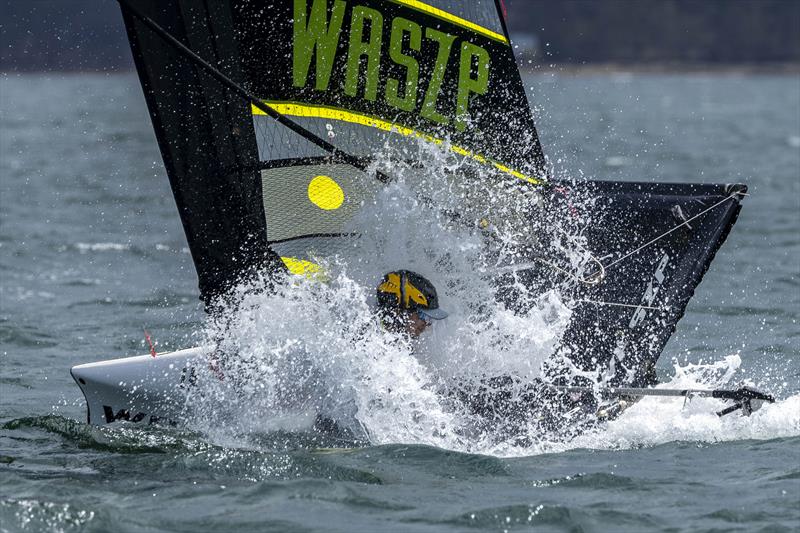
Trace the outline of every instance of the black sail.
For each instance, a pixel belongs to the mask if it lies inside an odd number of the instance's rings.
[[[582,189],[594,198],[592,220],[582,233],[591,244],[592,254],[604,264],[603,275],[596,284],[576,283],[565,293],[576,302],[571,320],[559,351],[582,372],[599,371],[597,376],[610,385],[648,386],[656,382],[655,365],[716,253],[725,240],[737,218],[747,189],[744,185],[680,184],[594,181],[559,187],[552,201],[572,217],[575,209],[570,198]],[[547,268],[541,268],[531,272],[529,282],[545,287],[558,282],[560,275]],[[600,269],[589,263],[584,280]],[[565,370],[558,366],[553,375]]]
[[[242,100],[211,79],[128,11],[122,9],[135,62],[145,95],[156,135],[198,275],[201,296],[207,305],[245,275],[276,262],[275,254],[270,251],[265,240],[266,224],[261,201],[261,181],[257,170],[258,156],[256,139],[249,110]],[[230,10],[224,4],[204,3],[187,0],[136,0],[135,7],[141,12],[226,72],[234,81],[242,78],[231,28]]]
[[[450,142],[457,153],[536,184],[544,178],[544,160],[524,90],[495,0],[456,1],[376,0],[121,0],[127,31],[156,134],[199,277],[201,296],[208,303],[247,275],[262,269],[304,270],[308,251],[332,245],[355,205],[377,185],[359,169],[330,160],[330,152],[309,140],[310,135],[327,140],[327,125],[335,122],[338,135],[329,143],[353,156],[367,159],[387,136]],[[145,16],[259,100],[301,126],[308,135],[287,129],[225,86],[142,21]],[[342,208],[317,210],[315,217],[299,216],[308,206],[303,194],[318,184],[324,206],[343,195]],[[326,183],[312,183],[317,176],[332,176],[333,199],[326,198]]]
[[[284,270],[301,273],[314,268],[314,255],[334,252],[360,203],[382,185],[381,177],[364,171],[372,156],[389,139],[398,146],[421,138],[448,146],[457,155],[517,180],[527,190],[536,190],[545,207],[529,210],[531,234],[543,229],[541,217],[558,216],[567,227],[571,217],[591,222],[580,229],[593,258],[581,276],[604,272],[591,283],[553,268],[558,259],[531,244],[531,264],[516,275],[541,291],[557,288],[574,303],[573,315],[558,351],[578,372],[601,372],[611,384],[644,385],[654,382],[654,366],[714,256],[737,218],[744,186],[599,182],[561,183],[549,179],[524,87],[516,65],[498,0],[119,0],[141,83],[198,274],[201,296],[209,306],[232,286],[256,272]],[[199,56],[192,58],[154,29],[155,24]],[[592,197],[591,213],[582,212],[577,197]],[[209,74],[204,62],[219,70],[227,81]],[[563,366],[550,369],[555,378],[562,376]],[[511,289],[504,295],[513,306]]]

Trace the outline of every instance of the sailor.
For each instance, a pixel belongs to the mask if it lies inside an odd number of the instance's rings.
[[[406,333],[412,338],[417,338],[436,320],[442,320],[449,314],[439,307],[438,295],[434,286],[429,280],[415,272],[407,270],[399,270],[387,273],[383,278],[377,288],[378,313],[384,327],[388,330],[400,333]]]
[[[449,314],[440,308],[436,289],[431,282],[416,272],[405,270],[399,270],[386,273],[377,288],[377,314],[384,328],[399,335],[406,335],[412,339],[417,339],[434,321],[446,318]],[[333,418],[318,415],[314,424],[314,429],[322,433],[339,438],[353,438],[353,433],[344,428]]]
[[[468,412],[478,416],[487,427],[491,426],[495,433],[508,436],[529,430],[534,424],[541,430],[569,433],[579,430],[572,418],[576,410],[584,401],[569,400],[566,395],[555,392],[538,378],[526,383],[512,375],[476,376],[475,381],[460,379],[454,380],[440,391],[444,396],[457,403]],[[377,288],[378,314],[384,327],[390,331],[417,339],[434,321],[446,318],[449,314],[439,307],[438,295],[433,284],[418,273],[406,270],[399,270],[386,273]]]

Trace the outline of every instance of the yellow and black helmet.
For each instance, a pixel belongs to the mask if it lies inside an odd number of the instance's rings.
[[[377,298],[379,307],[386,309],[401,309],[411,311],[422,311],[426,316],[438,320],[446,318],[448,313],[439,308],[439,304],[436,289],[430,281],[415,272],[404,270],[400,270],[387,273],[377,288]]]

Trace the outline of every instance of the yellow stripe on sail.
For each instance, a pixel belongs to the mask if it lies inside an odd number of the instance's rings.
[[[501,34],[467,20],[435,7],[417,0],[391,0],[392,2],[406,6],[463,27],[497,41],[508,44],[508,40],[505,36]]]
[[[325,272],[321,266],[310,261],[300,259],[291,257],[286,257],[282,256],[281,259],[284,264],[291,274],[304,276],[310,279],[315,279],[321,281],[325,281],[327,277]]]
[[[395,132],[405,136],[421,138],[428,142],[438,145],[444,144],[444,140],[432,136],[409,128],[366,115],[326,106],[317,106],[286,102],[275,102],[265,101],[264,103],[282,115],[307,118],[321,118],[346,122],[374,128],[389,132]],[[542,181],[512,169],[507,166],[464,148],[454,145],[450,145],[450,150],[456,153],[485,164],[490,164],[497,169],[524,181],[536,185]],[[257,115],[266,115],[261,109],[251,104],[252,114]]]
[[[342,121],[380,129],[386,131],[395,131],[403,135],[420,137],[432,142],[436,142],[435,138],[408,128],[373,117],[336,108],[324,106],[315,106],[293,103],[264,101],[264,103],[283,115],[310,118],[323,118]],[[264,115],[265,113],[253,105],[251,112],[255,115]]]

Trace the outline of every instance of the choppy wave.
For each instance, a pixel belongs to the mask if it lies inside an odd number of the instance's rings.
[[[186,448],[186,440],[167,431],[149,432],[141,431],[135,426],[126,427],[121,425],[111,428],[105,428],[93,426],[57,415],[45,415],[20,418],[11,420],[1,426],[2,430],[22,432],[33,430],[40,430],[59,436],[79,448],[118,453],[167,453]]]
[[[161,252],[166,252],[186,254],[190,253],[188,247],[177,247],[162,243],[156,243],[151,247],[135,246],[130,243],[104,242],[97,242],[93,243],[85,242],[78,242],[71,246],[81,254],[94,253],[119,252],[133,252],[139,254],[144,254],[152,251]],[[67,246],[59,246],[60,251],[66,250]]]
[[[5,517],[2,521],[5,525],[17,524],[22,531],[48,531],[56,533],[64,533],[70,531],[81,531],[90,526],[96,515],[95,511],[77,508],[76,506],[64,503],[31,498],[5,498],[0,499],[0,517]]]

